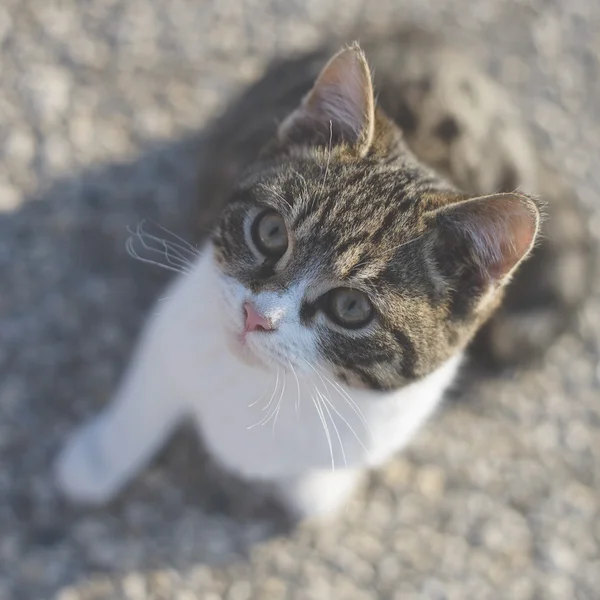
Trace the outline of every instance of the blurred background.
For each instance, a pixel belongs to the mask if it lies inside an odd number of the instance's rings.
[[[134,262],[125,252],[127,228],[148,217],[184,236],[188,222],[183,215],[194,193],[194,176],[202,151],[202,128],[233,94],[261,74],[270,59],[314,46],[329,36],[359,27],[368,32],[413,20],[477,46],[490,71],[510,89],[544,147],[550,148],[592,215],[590,225],[600,237],[600,3],[592,0],[210,0],[3,0],[0,6],[0,600],[207,599],[476,600],[598,600],[600,587],[600,308],[598,286],[575,330],[552,349],[544,367],[469,388],[460,402],[450,403],[403,454],[372,478],[340,519],[322,527],[304,526],[290,533],[258,510],[253,491],[216,473],[190,432],[183,431],[155,463],[118,502],[100,511],[73,510],[57,497],[48,468],[66,433],[105,403],[122,370],[145,314],[167,278],[159,270]]]

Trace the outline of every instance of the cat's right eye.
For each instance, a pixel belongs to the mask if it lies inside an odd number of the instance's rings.
[[[252,225],[251,232],[252,240],[258,250],[265,256],[271,258],[279,258],[286,252],[288,245],[288,235],[286,226],[283,217],[273,210],[269,209],[260,213],[256,218]]]

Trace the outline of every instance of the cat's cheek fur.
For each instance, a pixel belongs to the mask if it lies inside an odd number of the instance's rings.
[[[100,415],[74,433],[56,463],[57,482],[64,493],[74,501],[98,504],[110,500],[147,464],[181,420],[192,417],[209,451],[222,466],[240,476],[273,484],[286,506],[298,516],[331,514],[342,505],[354,487],[360,471],[379,464],[404,445],[437,406],[459,367],[461,356],[457,355],[430,375],[398,391],[385,393],[343,388],[351,397],[353,405],[317,374],[300,376],[298,385],[292,376],[246,365],[228,350],[223,328],[223,301],[215,277],[220,277],[208,248],[191,273],[176,279],[154,311],[130,367],[114,399]],[[317,391],[329,402],[322,400],[318,411],[310,398],[318,398]],[[329,435],[324,434],[323,417],[329,422]],[[271,414],[265,425],[257,424]],[[335,420],[337,432],[331,424]]]

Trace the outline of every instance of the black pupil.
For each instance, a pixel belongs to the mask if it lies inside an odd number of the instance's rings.
[[[352,313],[354,309],[355,309],[357,305],[357,301],[354,299],[346,299],[346,304],[344,307],[344,311],[348,313]]]

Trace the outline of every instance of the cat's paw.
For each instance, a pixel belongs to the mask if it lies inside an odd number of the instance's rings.
[[[338,471],[316,471],[302,476],[281,481],[276,484],[276,494],[288,512],[295,518],[301,520],[309,518],[326,519],[332,517],[343,509],[358,483],[360,476],[360,472],[352,469],[343,469]]]
[[[101,424],[97,419],[77,429],[58,456],[54,466],[55,480],[59,489],[66,498],[73,502],[91,505],[100,505],[109,501],[119,490],[123,483],[122,479],[116,469],[108,463],[100,441],[99,431]]]

